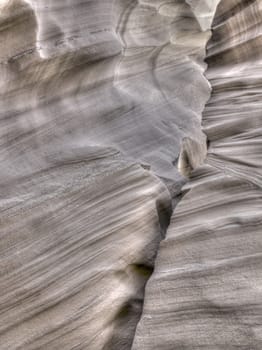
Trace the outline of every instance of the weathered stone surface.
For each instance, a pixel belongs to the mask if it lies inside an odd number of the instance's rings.
[[[262,11],[261,1],[236,1],[222,0],[218,8],[213,25],[213,35],[208,45],[208,64],[207,77],[213,88],[212,96],[204,111],[203,118],[203,128],[210,143],[205,164],[191,173],[190,181],[183,189],[184,195],[173,214],[166,238],[161,243],[154,272],[146,288],[143,316],[138,326],[133,347],[134,350],[148,350],[159,349],[164,350],[183,349],[232,350],[230,349],[259,350],[262,346],[262,280],[261,276],[262,260],[261,250],[262,246],[261,225],[262,203],[261,189],[262,169],[262,126],[261,109],[262,53],[261,49]]]
[[[1,2],[0,21],[1,64],[0,91],[1,95],[0,110],[1,130],[0,161],[1,209],[0,350],[60,349],[130,349],[136,326],[142,310],[144,287],[152,271],[159,241],[163,236],[171,214],[171,201],[175,202],[185,178],[176,170],[182,142],[184,151],[179,163],[185,171],[201,163],[206,153],[206,139],[201,130],[201,114],[210,93],[210,86],[203,74],[206,66],[203,62],[206,42],[210,35],[208,27],[215,9],[196,2],[76,0],[29,1],[12,0]]]
[[[0,188],[0,350],[112,350],[236,349],[261,350],[261,239],[260,234],[262,201],[261,192],[261,0],[255,0],[208,0],[26,0],[0,0]],[[174,212],[165,238],[171,215],[186,180],[184,175],[191,177],[183,189],[184,196]],[[205,50],[213,21],[213,35],[208,44],[207,60]],[[209,148],[206,156],[206,135]]]

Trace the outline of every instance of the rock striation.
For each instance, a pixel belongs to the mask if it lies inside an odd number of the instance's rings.
[[[0,133],[0,209],[0,350],[118,350],[229,349],[261,350],[261,306],[260,249],[262,244],[259,233],[261,210],[261,131],[260,102],[262,9],[260,0],[135,0],[0,0]],[[172,215],[173,209],[179,200],[183,186],[183,196]]]
[[[262,1],[234,1],[222,0],[219,4],[213,24],[213,34],[208,46],[207,58],[208,68],[206,75],[212,86],[212,95],[203,112],[203,129],[207,136],[209,143],[207,157],[203,165],[192,171],[188,184],[183,188],[183,197],[173,214],[166,238],[161,243],[154,272],[147,285],[143,314],[137,329],[132,350],[150,350],[197,349],[220,350],[247,349],[260,350],[262,345],[262,306],[261,251],[262,243],[261,228],[262,198],[261,194],[262,166],[261,158],[262,144],[261,94],[262,66],[261,36],[262,30]]]
[[[204,159],[206,152],[206,139],[201,130],[201,113],[210,94],[210,86],[203,74],[206,66],[203,62],[206,42],[210,35],[210,26],[217,1],[213,1],[211,8],[206,1],[130,1],[34,0],[30,1],[10,0],[1,2],[0,15],[0,39],[1,47],[0,70],[1,171],[0,175],[1,205],[0,350],[61,349],[130,349],[143,304],[144,286],[152,271],[159,242],[164,236],[171,212],[185,178],[177,171],[177,163],[185,173]],[[182,144],[182,156],[178,160]]]

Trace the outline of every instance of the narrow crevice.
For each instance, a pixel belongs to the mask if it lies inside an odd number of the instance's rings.
[[[134,278],[144,281],[138,293],[124,303],[113,318],[114,322],[114,329],[113,334],[111,338],[104,347],[103,350],[107,350],[126,349],[131,348],[137,325],[141,317],[143,306],[145,289],[145,285],[148,280],[153,272],[153,266],[137,263],[139,264],[133,264],[129,266],[129,270],[135,275]]]
[[[102,350],[112,350],[131,349],[135,335],[136,329],[142,315],[145,295],[146,286],[154,271],[154,266],[159,248],[160,242],[165,238],[167,230],[170,224],[171,217],[174,209],[172,205],[171,195],[169,204],[160,200],[156,200],[156,208],[158,217],[160,234],[160,240],[157,247],[150,247],[145,248],[154,251],[150,261],[137,262],[128,266],[129,273],[131,273],[136,281],[140,281],[140,290],[136,291],[133,297],[129,298],[121,307],[113,317],[114,325],[114,331],[112,332],[112,336]],[[181,198],[181,193],[176,197]],[[176,203],[178,203],[177,199]]]
[[[172,163],[179,171],[184,178],[184,182],[181,186],[180,190],[171,200],[171,209],[167,211],[162,209],[160,204],[158,207],[158,211],[159,221],[161,229],[161,240],[163,240],[165,239],[169,226],[170,226],[171,218],[175,212],[176,207],[183,198],[190,190],[190,189],[183,190],[184,185],[190,181],[190,176],[192,172],[199,166],[204,163],[207,155],[207,151],[210,145],[210,141],[207,136],[204,132],[202,122],[201,125],[201,129],[203,133],[206,137],[206,144],[203,149],[203,144],[199,143],[199,144],[189,138],[182,140],[180,152],[178,158]],[[143,307],[145,299],[146,289],[151,276],[154,272],[154,266],[144,286],[143,299],[141,310],[139,318],[137,322],[137,327],[141,320],[143,312]],[[192,159],[196,152],[199,152],[199,156],[196,162],[196,164],[192,164]],[[206,55],[204,61],[207,65],[206,71],[208,68],[207,55],[207,51],[208,41],[206,44]],[[205,106],[209,103],[212,93],[212,88],[210,85],[210,95],[208,99],[205,104]],[[156,254],[154,264],[155,264],[159,250],[161,241],[160,241]],[[131,350],[133,349],[133,345],[135,338],[136,334],[134,331],[134,337],[132,345]],[[205,107],[202,112],[202,119]],[[204,73],[205,78],[209,82],[205,74]],[[210,39],[212,39],[213,31]]]

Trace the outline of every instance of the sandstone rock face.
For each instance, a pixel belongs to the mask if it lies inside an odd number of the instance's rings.
[[[160,240],[163,236],[171,214],[171,205],[184,182],[176,167],[182,142],[184,149],[181,168],[193,167],[205,157],[206,140],[201,130],[201,113],[210,93],[210,86],[203,74],[205,67],[203,62],[206,42],[210,34],[202,20],[197,3],[180,1],[172,3],[164,1],[60,1],[33,1],[12,0],[2,2],[0,15],[1,65],[1,167],[0,182],[2,190],[1,207],[3,214],[1,220],[1,292],[0,349],[130,349],[136,326],[142,310],[144,286],[151,273]],[[205,20],[211,22],[214,8],[205,7]],[[197,157],[192,157],[191,144],[197,151]]]
[[[39,168],[45,162],[40,154],[43,147],[60,149],[89,146],[112,147],[138,162],[147,165],[158,176],[165,179],[166,183],[175,185],[174,193],[184,181],[175,168],[180,150],[181,140],[185,137],[191,138],[198,145],[200,157],[205,157],[205,138],[201,131],[201,114],[210,92],[209,84],[203,74],[205,67],[203,63],[206,42],[211,32],[201,30],[196,3],[156,1],[60,1],[29,1],[30,5],[19,0],[10,0],[1,10],[2,25],[1,38],[4,47],[1,68],[4,76],[1,80],[3,100],[1,109],[5,115],[24,113],[22,117],[10,122],[4,135],[8,134],[10,139],[10,127],[19,136],[26,132],[31,134],[39,149],[37,153],[38,165],[30,164]],[[213,12],[206,6],[205,15],[210,21]],[[18,174],[26,172],[23,165]],[[52,153],[48,148],[44,154]]]
[[[260,114],[261,38],[261,1],[217,0],[51,0],[5,0],[0,2],[0,109],[1,133],[0,156],[1,215],[0,222],[0,350],[80,350],[227,349],[261,349],[261,303],[260,250],[262,243],[259,232],[261,209],[261,118]],[[169,220],[188,175],[191,179],[183,188],[185,194]],[[213,35],[208,44],[207,62],[209,67],[205,77],[206,44],[210,37],[213,22]],[[206,157],[206,135],[210,143]],[[207,105],[212,87],[213,93]]]
[[[258,350],[262,347],[262,273],[262,245],[261,226],[262,198],[261,194],[262,166],[261,156],[262,146],[261,90],[262,68],[261,34],[262,30],[262,10],[261,1],[234,1],[222,0],[218,8],[213,24],[213,35],[208,45],[208,64],[207,77],[213,88],[212,96],[205,109],[203,116],[203,128],[209,141],[208,153],[204,165],[192,172],[189,183],[183,188],[184,195],[173,214],[166,238],[161,243],[154,272],[146,288],[143,316],[138,326],[133,347],[134,350],[150,350],[197,349],[220,350],[247,349]]]

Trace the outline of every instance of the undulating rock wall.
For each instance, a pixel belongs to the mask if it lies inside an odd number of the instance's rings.
[[[173,214],[166,238],[161,243],[154,272],[146,287],[145,301],[143,315],[136,332],[133,350],[165,350],[184,349],[229,350],[233,349],[258,350],[262,349],[262,237],[261,233],[262,215],[262,119],[261,115],[262,107],[261,95],[262,91],[262,51],[261,47],[262,19],[262,1],[238,1],[222,0],[218,8],[213,24],[213,34],[208,46],[208,64],[207,77],[213,88],[212,96],[205,109],[203,116],[203,129],[207,136],[209,143],[207,157],[203,165],[191,173],[190,181],[183,189],[184,195]]]
[[[260,316],[261,287],[259,271],[261,242],[259,232],[261,208],[260,86],[261,68],[261,1],[222,0],[213,19],[219,0],[1,0],[0,5],[0,188],[0,350],[118,350],[231,349],[261,350]],[[206,74],[205,52],[212,22],[214,31],[208,46],[208,70]],[[184,196],[172,215],[188,174],[191,180],[183,188]],[[212,87],[214,93],[206,106]],[[207,134],[209,148],[206,159]]]
[[[184,148],[179,163],[184,174],[204,159],[206,152],[206,139],[201,130],[201,114],[210,93],[210,86],[203,74],[206,66],[203,62],[206,42],[210,36],[210,28],[217,1],[203,1],[69,0],[8,0],[0,2],[0,95],[1,142],[0,147],[1,222],[0,261],[0,350],[65,349],[130,349],[142,309],[145,284],[152,271],[159,242],[164,235],[175,202],[185,179],[177,170],[180,148]]]

